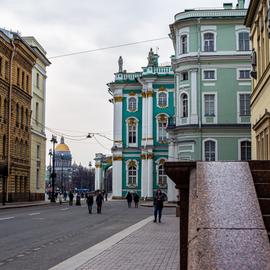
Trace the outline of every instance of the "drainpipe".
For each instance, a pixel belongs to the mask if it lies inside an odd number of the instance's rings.
[[[9,78],[9,92],[8,107],[9,105],[8,111],[9,109],[8,116],[8,123],[7,121],[8,127],[8,133],[7,140],[8,144],[7,159],[7,180],[5,184],[6,184],[6,199],[8,202],[8,186],[10,178],[10,173],[11,165],[10,167],[11,155],[11,118],[12,100],[12,74],[13,68],[12,70],[14,56],[15,54],[16,48],[13,40],[12,38],[11,43],[13,48],[10,61]]]
[[[197,35],[198,43],[198,54],[197,58],[198,64],[198,99],[199,113],[198,117],[199,123],[200,141],[200,152],[201,160],[203,160],[203,156],[202,133],[202,108],[201,83],[201,45],[202,47],[201,40],[200,22],[200,18],[198,18],[197,21],[197,29],[198,37]]]

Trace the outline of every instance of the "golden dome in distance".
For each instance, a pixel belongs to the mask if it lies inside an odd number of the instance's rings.
[[[70,152],[70,150],[68,146],[64,143],[64,137],[61,137],[61,139],[60,144],[57,145],[55,149],[55,151],[64,152]]]

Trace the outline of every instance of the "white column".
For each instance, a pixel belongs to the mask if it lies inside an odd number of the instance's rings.
[[[122,197],[122,159],[119,157],[114,157],[113,163],[112,180],[112,193],[113,197]]]
[[[122,147],[122,124],[123,126],[122,119],[122,98],[123,100],[122,93],[122,89],[117,89],[119,90],[115,90],[114,95],[114,117],[113,122],[114,128],[113,126],[114,134],[114,145],[118,147]]]
[[[176,82],[175,89],[175,108],[176,122],[176,126],[179,126],[181,124],[180,117],[180,106],[181,102],[180,104],[179,88],[180,81],[179,76],[180,76],[179,73],[176,73],[175,76],[175,84]]]
[[[190,121],[191,119],[191,124],[197,124],[198,122],[197,104],[197,70],[192,70],[191,73],[191,94],[190,101],[191,107],[191,116]]]
[[[152,157],[147,160],[147,166],[148,166],[147,170],[148,178],[147,176],[148,180],[147,185],[148,185],[147,192],[147,197],[149,198],[153,198],[153,159]]]
[[[147,169],[147,163],[146,154],[142,152],[141,167],[142,165],[141,172],[141,196],[142,198],[146,198],[148,195],[148,183],[147,178],[148,180]]]
[[[101,180],[102,176],[101,165],[98,163],[96,163],[95,168],[95,190],[97,190],[101,188]]]
[[[147,134],[147,100],[146,91],[145,87],[143,87],[142,92],[142,141],[141,145],[144,146],[146,142]]]
[[[147,113],[147,145],[153,145],[153,94],[152,83],[150,83],[148,84],[147,97],[148,110]]]
[[[175,189],[175,184],[168,176],[167,178],[167,193],[168,201],[170,202],[174,202],[178,200],[177,198],[178,192],[176,188]],[[171,141],[169,144],[168,151],[169,161],[177,161],[177,144],[173,141],[175,140],[171,140]]]

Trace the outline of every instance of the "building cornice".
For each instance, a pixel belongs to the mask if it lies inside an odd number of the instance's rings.
[[[246,17],[245,18],[244,25],[248,26],[246,27],[251,27],[254,22],[255,17],[255,13],[256,14],[259,7],[259,4],[260,0],[251,0],[249,6]]]

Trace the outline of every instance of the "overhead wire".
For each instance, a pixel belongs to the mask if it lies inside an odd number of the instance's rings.
[[[89,53],[111,49],[118,48],[122,47],[135,45],[145,43],[162,40],[168,39],[169,38],[168,36],[164,37],[166,36],[162,37],[151,39],[139,41],[134,42],[126,43],[115,45],[93,49],[81,51],[64,54],[57,55],[49,57],[47,58],[50,59],[62,58],[65,57],[72,56]]]

